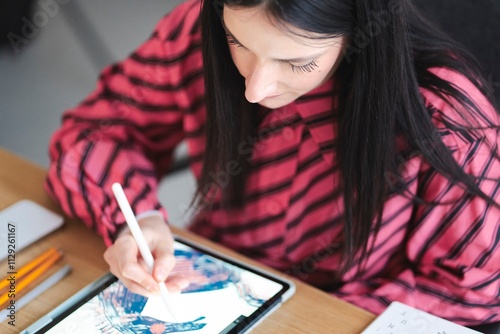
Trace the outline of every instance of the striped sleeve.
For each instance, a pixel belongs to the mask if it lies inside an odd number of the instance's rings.
[[[454,184],[431,168],[427,163],[421,161],[417,196],[425,201],[415,207],[405,250],[408,267],[389,280],[375,280],[364,284],[365,295],[344,295],[343,298],[357,304],[361,304],[379,314],[390,301],[397,300],[460,324],[471,325],[500,321],[500,209],[478,197],[467,194],[462,186]],[[473,176],[481,190],[500,204],[500,162],[498,156],[500,144],[498,114],[471,83],[457,74],[447,71],[439,73],[465,91],[481,109],[481,119],[474,117],[480,131],[466,131],[462,125],[464,120],[458,113],[456,107],[429,93],[424,94],[433,114],[433,118],[443,141],[451,151],[456,161],[466,173]]]
[[[115,201],[110,188],[113,182],[121,182],[136,215],[158,209],[167,220],[167,214],[157,199],[157,185],[159,177],[165,173],[170,165],[175,147],[184,138],[183,123],[184,111],[189,110],[189,94],[185,88],[192,81],[200,77],[201,59],[199,52],[200,41],[196,31],[198,17],[197,2],[189,1],[178,7],[160,21],[151,37],[126,59],[103,70],[96,88],[80,105],[64,113],[62,125],[52,136],[49,151],[51,161],[45,185],[47,191],[69,216],[78,218],[102,236],[106,245],[113,243],[119,225],[124,223],[124,219]]]

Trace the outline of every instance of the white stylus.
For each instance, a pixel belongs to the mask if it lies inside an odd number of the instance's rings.
[[[152,273],[154,265],[154,260],[152,254],[142,233],[136,218],[121,185],[118,183],[113,183],[112,190],[120,208],[125,218],[127,224],[137,244],[141,254],[150,272]],[[168,291],[164,282],[159,283],[160,293],[166,308],[174,322],[175,318],[168,304]]]

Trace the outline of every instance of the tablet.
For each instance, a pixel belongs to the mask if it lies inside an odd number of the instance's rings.
[[[108,334],[129,333],[150,333],[154,334],[167,333],[246,333],[294,294],[295,288],[293,282],[256,268],[228,258],[220,253],[196,245],[180,238],[176,237],[175,248],[176,265],[171,275],[183,275],[189,279],[190,285],[179,294],[170,294],[169,299],[169,313],[160,296],[148,298],[132,293],[112,274],[105,275],[82,290],[24,331],[23,334],[42,333],[56,334],[65,333],[104,333]]]

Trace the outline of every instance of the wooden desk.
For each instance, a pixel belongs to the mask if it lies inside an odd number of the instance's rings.
[[[73,269],[71,274],[22,309],[16,311],[16,327],[9,326],[5,320],[0,326],[0,332],[8,334],[18,333],[92,281],[106,272],[108,268],[102,257],[105,248],[101,239],[79,221],[67,219],[64,227],[16,254],[16,263],[18,267],[22,265],[51,246],[63,249],[65,254],[63,260],[50,274],[66,264],[70,264]],[[372,314],[330,296],[321,291],[296,280],[296,294],[256,328],[253,333],[321,333],[352,334],[359,333],[375,318]],[[62,213],[43,190],[45,170],[4,150],[0,149],[0,210],[21,199],[30,199],[56,212]],[[239,258],[244,259],[240,255],[183,230],[175,230],[174,232]],[[5,260],[0,265],[0,277],[4,277],[7,271]],[[244,260],[255,265],[253,261],[246,259]]]

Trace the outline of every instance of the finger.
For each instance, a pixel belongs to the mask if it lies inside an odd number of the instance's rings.
[[[154,266],[153,270],[154,278],[159,282],[165,281],[169,274],[175,266],[175,258],[173,252],[173,245],[165,240],[159,241],[154,250],[155,258]]]
[[[178,276],[172,276],[174,277],[169,277],[167,281],[165,283],[169,293],[178,293],[182,292],[182,290],[186,289],[190,284],[190,282],[186,279],[182,277]]]
[[[147,268],[143,265],[139,265],[138,258],[139,252],[135,241],[131,235],[125,235],[116,240],[114,245],[116,257],[116,269],[119,276],[131,281],[142,286],[144,288],[153,293],[159,293],[159,286],[152,276],[148,273]]]
[[[126,286],[128,290],[136,294],[142,295],[149,298],[150,297],[154,295],[155,294],[151,292],[146,289],[141,285],[137,284],[137,283],[126,278],[115,272],[114,272],[111,267],[111,273],[112,273]]]
[[[106,250],[104,254],[104,258],[109,265],[109,269],[111,273],[119,279],[127,288],[129,290],[134,293],[142,295],[146,297],[151,297],[153,294],[142,286],[127,278],[123,276],[120,271],[117,267],[116,254],[116,247],[113,245]]]

